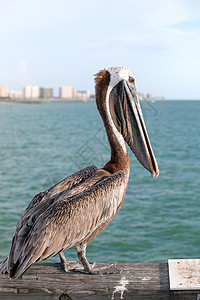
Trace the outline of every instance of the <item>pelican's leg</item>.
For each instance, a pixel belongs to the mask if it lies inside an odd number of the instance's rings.
[[[65,272],[68,272],[69,269],[69,265],[67,261],[63,252],[60,252],[59,255],[61,263],[62,266]]]
[[[82,264],[84,268],[84,272],[87,273],[92,273],[94,272],[90,269],[94,266],[92,264],[92,267],[91,267],[86,257],[86,249],[81,250],[83,251],[78,251],[78,257]]]
[[[82,264],[84,268],[83,270],[78,269],[74,269],[73,271],[82,272],[80,273],[95,274],[107,274],[120,273],[119,269],[113,268],[117,263],[115,263],[105,266],[97,268],[94,268],[95,264],[94,262],[91,266],[89,263],[86,257],[86,245],[81,245],[81,248],[80,245],[77,249],[77,251],[78,257]]]
[[[85,269],[73,269],[73,271],[78,272],[90,274],[94,273],[97,274],[97,272],[93,271],[92,268],[94,267],[95,263],[90,266],[90,265],[86,257],[86,246],[87,248],[86,244],[81,244],[76,247],[78,257],[84,268]]]

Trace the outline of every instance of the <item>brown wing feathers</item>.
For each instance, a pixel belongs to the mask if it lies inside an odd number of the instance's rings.
[[[10,276],[18,277],[29,268],[30,265],[36,261],[54,256],[59,252],[72,247],[76,247],[77,243],[91,241],[112,219],[116,213],[118,208],[117,205],[110,210],[110,201],[112,202],[114,198],[117,199],[118,193],[116,186],[120,187],[126,177],[122,171],[105,178],[79,194],[69,198],[61,200],[55,203],[42,213],[38,217],[23,241],[24,243],[23,248],[19,243],[20,249],[18,253],[18,248],[15,241],[13,254],[11,251],[12,258],[9,262],[10,268]],[[12,260],[15,256],[15,261]]]

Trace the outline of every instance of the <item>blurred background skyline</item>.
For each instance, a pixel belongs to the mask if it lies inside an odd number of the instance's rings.
[[[62,85],[70,85],[75,86],[80,90],[88,90],[94,92],[94,74],[100,70],[115,65],[124,65],[130,68],[136,78],[137,85],[139,92],[148,92],[155,96],[163,96],[170,99],[200,99],[199,79],[200,75],[200,0],[170,0],[166,1],[150,0],[98,1],[87,0],[83,1],[53,0],[46,1],[42,0],[0,0],[0,7],[1,14],[0,25],[1,46],[0,51],[0,85],[5,85],[13,89],[22,90],[24,85],[52,86],[55,90]]]

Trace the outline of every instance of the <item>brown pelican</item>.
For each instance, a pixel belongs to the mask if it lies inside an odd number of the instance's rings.
[[[96,102],[98,110],[103,120],[111,150],[111,157],[109,162],[107,162],[103,168],[98,169],[94,166],[90,166],[66,178],[57,184],[47,190],[36,195],[30,203],[18,221],[8,257],[3,260],[0,264],[1,272],[7,272],[11,278],[17,278],[21,275],[35,262],[49,258],[59,254],[60,258],[66,272],[68,267],[63,251],[70,248],[76,248],[80,260],[86,273],[91,273],[95,272],[86,259],[86,247],[98,234],[104,230],[118,212],[123,202],[128,183],[129,173],[129,159],[126,142],[139,161],[154,177],[160,173],[150,144],[136,90],[135,80],[130,70],[124,67],[113,67],[100,71],[95,77],[96,83]]]

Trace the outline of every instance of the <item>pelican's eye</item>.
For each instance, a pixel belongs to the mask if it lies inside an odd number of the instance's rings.
[[[133,84],[135,83],[135,79],[133,77],[129,76],[129,82]]]

